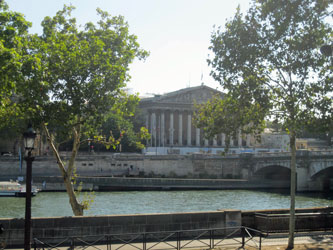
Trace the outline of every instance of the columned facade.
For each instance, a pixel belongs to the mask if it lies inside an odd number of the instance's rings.
[[[191,147],[194,146],[198,147],[202,146],[207,147],[222,147],[226,146],[226,138],[225,134],[220,134],[216,135],[211,139],[204,139],[202,130],[194,127],[192,121],[193,114],[191,110],[177,109],[172,110],[170,109],[149,109],[146,115],[146,123],[145,125],[151,135],[148,145],[154,147],[168,147],[172,146],[183,147],[187,146]],[[245,146],[250,146],[251,136],[249,135],[242,135],[239,129],[237,134],[237,138],[230,140],[230,146],[232,147],[236,146],[240,147]]]
[[[187,119],[187,145],[190,146],[192,145],[192,132],[191,134],[192,128],[192,116],[189,112],[188,114]]]
[[[198,86],[200,87],[195,87],[184,89],[163,95],[159,95],[151,98],[142,99],[140,103],[140,107],[144,112],[146,116],[145,125],[151,135],[151,139],[147,142],[147,146],[154,147],[224,147],[226,138],[225,134],[219,134],[210,139],[206,139],[201,129],[194,127],[193,122],[192,123],[194,108],[193,103],[195,102],[200,103],[205,102],[211,98],[214,94],[221,94],[223,93],[205,86]],[[236,146],[240,147],[245,146],[250,146],[250,136],[242,135],[239,130],[237,138],[230,140],[230,146]]]

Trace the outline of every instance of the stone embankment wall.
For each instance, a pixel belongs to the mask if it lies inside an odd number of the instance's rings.
[[[233,189],[284,189],[290,186],[288,181],[272,181],[266,180],[258,181],[254,181],[231,179],[192,179],[170,178],[151,178],[105,177],[77,177],[77,183],[82,183],[83,190],[108,191],[119,191],[164,190],[204,190]],[[65,191],[65,188],[62,177],[34,177],[34,185],[44,191]]]
[[[102,235],[111,234],[146,233],[147,232],[166,232],[184,230],[214,228],[222,228],[241,225],[241,211],[232,210],[230,211],[200,212],[196,213],[155,214],[127,215],[93,216],[71,217],[37,218],[32,218],[32,238],[64,238],[72,236]],[[0,239],[5,240],[8,247],[23,245],[24,233],[24,219],[0,219],[0,224],[3,224],[5,231],[0,237]]]
[[[289,180],[263,180],[259,182],[254,180],[248,180],[250,168],[246,165],[248,161],[237,156],[230,156],[226,157],[216,156],[192,155],[171,155],[145,156],[141,154],[109,154],[105,155],[82,155],[77,158],[76,163],[76,172],[80,177],[76,183],[80,183],[82,180],[84,190],[157,190],[215,189],[244,189],[267,188],[289,188]],[[37,157],[33,163],[32,173],[34,186],[35,185],[45,191],[64,191],[65,189],[59,170],[54,157]],[[24,161],[21,168],[17,157],[1,157],[0,162],[0,181],[3,180],[15,179],[19,176],[25,176],[25,163]]]
[[[76,171],[78,175],[85,176],[123,176],[127,175],[147,177],[165,177],[208,178],[235,178],[248,177],[241,169],[239,165],[238,156],[225,157],[215,156],[193,155],[169,155],[147,156],[140,154],[105,154],[103,155],[81,155],[77,157],[76,164]],[[60,174],[55,158],[51,156],[43,156],[41,157],[36,157],[33,163],[33,177],[38,176],[59,176]],[[20,163],[18,157],[10,156],[12,157],[0,157],[0,171],[3,173],[2,178],[12,178],[25,174],[25,161],[22,165],[22,169],[20,169]]]
[[[32,218],[32,237],[39,238],[64,238],[73,236],[77,237],[91,235],[121,234],[136,233],[161,232],[171,232],[183,230],[204,229],[213,229],[243,226],[267,232],[286,232],[288,229],[289,211],[285,209],[280,209],[276,210],[268,210],[246,211],[232,210],[204,212],[153,214],[127,215],[93,216],[72,217]],[[296,209],[296,231],[332,230],[333,220],[333,212],[331,208],[307,208],[307,209]],[[24,219],[7,218],[0,218],[0,224],[3,224],[5,231],[0,237],[0,241],[5,240],[8,247],[22,246],[24,235]]]

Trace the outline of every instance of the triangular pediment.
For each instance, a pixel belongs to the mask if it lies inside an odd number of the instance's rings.
[[[222,95],[223,93],[219,91],[204,85],[199,86],[187,88],[161,95],[146,99],[146,101],[157,103],[179,103],[186,104],[201,103],[206,102],[210,99],[215,95],[218,94],[218,95]],[[144,98],[141,102],[145,102]]]

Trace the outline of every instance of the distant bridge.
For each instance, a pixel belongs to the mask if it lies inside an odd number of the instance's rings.
[[[296,157],[297,190],[300,191],[316,191],[333,190],[333,151],[298,151]],[[240,165],[244,173],[244,168],[248,170],[248,178],[257,178],[277,180],[290,179],[290,171],[291,157],[290,153],[267,153],[258,155],[255,154],[241,155],[242,160]]]

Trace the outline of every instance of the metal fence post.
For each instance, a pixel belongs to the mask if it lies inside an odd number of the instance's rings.
[[[110,241],[111,237],[108,235],[106,235],[106,238],[107,250],[111,250],[111,239]]]
[[[74,244],[75,238],[73,238],[75,237],[71,238],[71,244],[70,249],[73,249],[74,250],[75,246],[75,242]]]
[[[210,230],[210,248],[213,249],[214,247],[214,230]]]
[[[242,226],[241,228],[242,242],[242,248],[244,248],[245,244],[245,230]]]
[[[180,237],[180,233],[182,233],[178,231],[177,234],[177,250],[180,250],[181,248]]]
[[[146,242],[147,238],[146,240],[146,235],[147,234],[143,233],[143,250],[146,250],[147,245],[146,247],[147,240]]]

